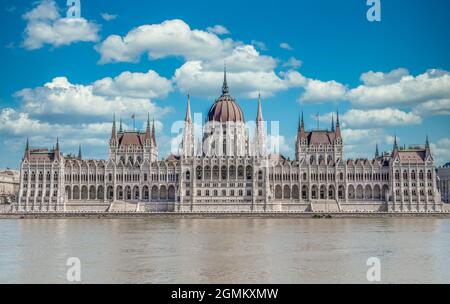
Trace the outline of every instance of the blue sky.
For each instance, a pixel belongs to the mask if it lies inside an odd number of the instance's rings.
[[[247,120],[254,120],[256,113],[256,95],[262,93],[265,120],[280,121],[280,150],[284,154],[292,158],[298,118],[303,107],[308,128],[316,128],[315,114],[319,112],[321,127],[329,127],[331,115],[338,107],[344,127],[345,152],[347,157],[373,157],[375,143],[379,143],[381,150],[390,151],[394,133],[398,136],[401,144],[422,144],[429,133],[438,165],[450,160],[450,41],[450,1],[381,0],[382,22],[369,22],[366,17],[368,7],[365,0],[331,1],[229,1],[223,2],[201,1],[130,1],[81,0],[81,19],[66,19],[66,0],[24,1],[2,0],[0,10],[2,23],[0,39],[0,138],[1,146],[0,167],[18,167],[27,136],[33,146],[51,146],[59,136],[64,153],[75,152],[80,143],[87,158],[106,158],[112,113],[118,113],[130,127],[132,112],[142,121],[149,113],[157,122],[161,158],[169,153],[172,123],[184,117],[187,93],[192,94],[192,111],[205,114],[220,92],[223,62],[227,61],[231,94],[237,98]]]

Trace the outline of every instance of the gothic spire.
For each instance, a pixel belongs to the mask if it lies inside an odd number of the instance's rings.
[[[262,106],[261,100],[261,96],[259,93],[258,100],[258,107],[257,118],[257,122],[261,122],[263,121]]]
[[[334,113],[332,116],[331,131],[331,132],[335,132],[335,128],[334,117]]]
[[[153,117],[152,130],[152,138],[153,144],[156,146],[157,145],[156,140],[156,136],[155,125],[155,121]]]
[[[187,108],[186,113],[185,122],[190,123],[192,122],[191,108],[190,101],[190,96],[188,93],[187,100]]]
[[[429,136],[427,134],[426,137],[426,148],[430,148]]]
[[[120,118],[119,133],[123,133],[122,119]]]
[[[379,156],[379,152],[378,143],[376,143],[375,158],[378,158]]]
[[[150,118],[150,116],[148,112],[147,123],[145,138],[146,140],[150,140],[151,136]]]
[[[227,82],[227,74],[226,63],[224,66],[224,78],[222,91],[222,95],[228,95],[229,93],[229,88]]]
[[[117,137],[116,126],[116,118],[114,113],[113,117],[113,121],[112,132],[111,138],[113,139]]]
[[[79,145],[78,158],[80,160],[82,160],[82,154],[81,145]]]
[[[57,136],[56,145],[56,150],[59,151],[60,149],[59,143],[59,139]]]
[[[335,131],[336,137],[339,138],[341,137],[340,123],[339,116],[339,110],[337,110],[337,114]]]
[[[397,150],[398,150],[397,136],[395,134],[394,139],[394,148],[393,146],[394,151]]]

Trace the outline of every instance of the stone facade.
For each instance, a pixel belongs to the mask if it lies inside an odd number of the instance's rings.
[[[79,152],[78,157],[62,155],[58,141],[54,150],[31,148],[27,142],[24,158],[21,164],[19,202],[16,207],[20,211],[71,211],[75,210],[132,211],[221,212],[342,212],[361,211],[419,212],[442,211],[442,203],[437,189],[435,168],[428,141],[421,147],[400,148],[395,142],[392,152],[381,154],[377,151],[373,159],[344,160],[344,146],[338,112],[329,130],[306,130],[303,118],[299,121],[295,160],[289,160],[279,154],[267,154],[265,129],[262,106],[259,98],[256,119],[256,131],[251,141],[243,114],[235,99],[230,96],[225,74],[222,95],[215,101],[208,114],[201,141],[195,138],[189,98],[187,105],[184,132],[179,156],[172,155],[162,160],[158,160],[158,147],[155,137],[155,129],[148,119],[146,132],[124,131],[121,125],[117,131],[114,118],[109,146],[109,158],[105,160],[84,160]]]
[[[450,163],[448,163],[443,166],[438,168],[437,171],[438,179],[439,177],[438,183],[438,187],[440,191],[442,198],[443,202],[448,204],[449,202],[450,204]]]
[[[19,171],[15,170],[8,169],[4,170],[0,170],[0,204],[11,203],[16,201],[18,196],[20,180],[19,176]]]

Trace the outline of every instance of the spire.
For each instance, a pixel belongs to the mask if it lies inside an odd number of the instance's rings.
[[[27,138],[25,150],[24,157],[26,159],[28,159],[30,155],[30,150],[29,139]]]
[[[150,120],[150,117],[148,112],[147,123],[145,138],[146,142],[148,140],[150,140],[151,136]]]
[[[56,145],[56,150],[59,151],[60,149],[59,143],[59,139],[57,136]]]
[[[335,129],[336,138],[341,138],[340,122],[339,117],[339,110],[337,110],[336,126]]]
[[[429,137],[430,136],[426,135],[426,148],[429,149],[430,147]]]
[[[394,139],[394,145],[393,149],[394,151],[398,150],[397,136],[395,134]]]
[[[425,156],[426,158],[431,157],[431,151],[429,139],[428,134],[426,137],[426,146],[425,150],[426,152],[426,156]]]
[[[378,143],[376,143],[375,158],[378,158],[379,156],[379,154]]]
[[[78,159],[81,160],[82,160],[82,154],[81,145],[79,145]]]
[[[257,122],[261,122],[263,121],[262,106],[261,100],[261,96],[259,93],[258,98],[258,107],[257,118]]]
[[[122,119],[120,119],[119,132],[119,133],[123,133]]]
[[[187,108],[186,113],[185,122],[190,123],[192,122],[191,108],[190,101],[190,96],[188,93],[187,99],[188,97],[187,102]]]
[[[154,145],[156,146],[158,144],[156,144],[155,123],[154,119],[153,117],[152,130],[152,140]]]
[[[334,116],[334,115],[333,113],[332,117],[331,130],[331,132],[335,132]]]
[[[306,138],[305,128],[304,121],[304,114],[302,109],[301,117],[299,125],[299,137],[302,138]]]
[[[116,126],[116,122],[115,113],[113,116],[113,122],[112,131],[111,138],[114,139],[117,137]]]
[[[227,82],[227,74],[226,63],[224,66],[224,78],[222,91],[222,95],[228,95],[229,93],[229,88]]]

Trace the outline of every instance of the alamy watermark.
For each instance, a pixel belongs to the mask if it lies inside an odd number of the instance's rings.
[[[66,272],[66,279],[68,282],[75,283],[81,282],[81,262],[79,258],[75,257],[71,257],[67,259],[66,264],[68,268]]]
[[[369,282],[380,282],[381,280],[381,262],[379,258],[375,257],[372,257],[367,260],[366,264],[369,268],[366,273],[366,277]]]
[[[367,6],[372,6],[368,9],[367,14],[367,20],[370,22],[381,22],[381,0],[367,0]]]
[[[67,18],[81,18],[81,5],[80,0],[67,0],[66,6],[67,4],[68,9],[66,14]]]

